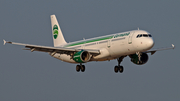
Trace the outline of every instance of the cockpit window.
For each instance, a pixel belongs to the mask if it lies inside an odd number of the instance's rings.
[[[139,34],[139,36],[138,34],[136,38],[138,38],[142,37],[142,34]]]
[[[138,34],[136,38],[140,37],[139,36]]]
[[[138,34],[136,38],[145,37],[152,37],[152,35],[150,34]]]
[[[150,36],[148,37],[152,37],[152,35],[151,34],[147,34]]]
[[[148,35],[147,34],[143,34],[143,37],[148,37]]]
[[[142,37],[142,34],[139,34],[139,36],[138,34],[136,38]]]

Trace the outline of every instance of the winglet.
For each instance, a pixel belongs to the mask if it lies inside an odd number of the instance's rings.
[[[4,44],[3,45],[7,44],[5,43],[7,42],[3,39]]]
[[[174,44],[172,44],[173,50],[175,48]]]
[[[8,43],[12,44],[13,43],[9,41],[5,41],[3,38],[4,46],[7,42]]]

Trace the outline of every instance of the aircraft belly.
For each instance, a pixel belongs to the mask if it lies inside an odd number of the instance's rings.
[[[53,57],[65,62],[72,63],[77,63],[72,59],[71,59],[70,55],[62,54],[60,54],[56,53]]]

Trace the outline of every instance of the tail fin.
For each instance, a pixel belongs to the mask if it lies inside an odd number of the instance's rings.
[[[65,41],[65,40],[59,25],[55,15],[51,15],[51,19],[52,31],[53,37],[54,47],[60,46],[60,45],[68,43]]]

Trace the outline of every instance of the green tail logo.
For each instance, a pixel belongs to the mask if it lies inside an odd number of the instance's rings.
[[[58,36],[58,27],[59,26],[55,25],[53,27],[53,36],[55,40]]]

